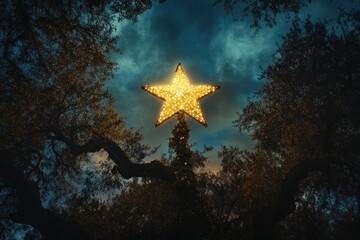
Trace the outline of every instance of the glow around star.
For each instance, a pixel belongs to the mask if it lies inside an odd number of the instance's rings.
[[[187,77],[183,68],[181,64],[179,63],[176,69],[174,77],[172,81],[169,85],[142,86],[143,89],[148,92],[164,101],[160,114],[155,125],[156,127],[163,123],[177,113],[181,111],[187,114],[193,118],[201,124],[207,126],[206,121],[202,113],[198,100],[214,92],[221,87],[217,86],[207,85],[192,85]]]

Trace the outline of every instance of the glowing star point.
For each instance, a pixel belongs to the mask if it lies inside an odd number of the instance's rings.
[[[207,125],[205,118],[204,118],[200,107],[199,100],[210,94],[214,92],[220,88],[219,86],[205,85],[192,85],[186,75],[181,63],[179,63],[175,71],[175,74],[172,81],[169,85],[141,86],[144,90],[153,95],[164,101],[160,114],[155,125],[156,127],[164,122],[169,119],[177,113],[181,112],[185,113],[197,121],[201,124],[206,127]]]

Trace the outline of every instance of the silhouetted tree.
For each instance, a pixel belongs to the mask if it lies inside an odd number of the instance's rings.
[[[206,159],[199,151],[192,151],[189,141],[189,134],[190,130],[184,113],[180,112],[177,115],[177,122],[172,131],[172,136],[169,140],[169,148],[170,152],[174,152],[175,156],[171,160],[171,166],[178,179],[173,184],[180,203],[177,215],[176,231],[172,239],[201,239],[206,237],[210,228],[209,226],[210,214],[204,194],[199,189],[197,178],[194,170],[200,167],[203,167]],[[206,147],[204,151],[209,151]]]
[[[169,142],[170,157],[147,163],[141,162],[150,152],[150,147],[141,144],[142,134],[126,127],[122,117],[115,113],[113,99],[104,86],[106,80],[112,77],[116,66],[110,59],[110,54],[116,52],[115,20],[136,20],[137,16],[151,7],[153,0],[60,1],[6,0],[0,2],[2,8],[0,35],[1,46],[0,93],[0,230],[4,238],[9,237],[7,228],[14,222],[26,224],[26,238],[65,239],[102,239],[106,238],[151,239],[227,239],[278,238],[357,238],[360,220],[359,163],[359,104],[360,100],[359,71],[360,58],[359,12],[342,13],[336,26],[331,31],[326,23],[295,22],[269,67],[264,72],[263,77],[266,81],[254,100],[249,102],[235,123],[241,130],[249,130],[257,144],[254,152],[242,151],[234,147],[224,147],[218,156],[222,159],[222,171],[217,174],[204,174],[194,171],[204,165],[205,159],[201,152],[192,150],[189,141],[189,128],[184,116],[181,112]],[[255,27],[262,18],[271,25],[278,13],[298,11],[307,1],[225,1],[220,1],[230,12],[236,2],[244,3],[244,14],[253,16]],[[113,191],[116,197],[107,202],[98,197],[107,190]],[[121,179],[127,179],[141,176],[141,183],[124,183]]]
[[[205,194],[200,190],[198,177],[194,170],[203,166],[205,159],[202,152],[192,150],[190,142],[190,129],[183,113],[178,113],[177,118],[177,122],[172,131],[172,135],[169,139],[169,147],[170,157],[163,157],[160,161],[169,166],[174,172],[176,177],[175,181],[169,182],[163,181],[152,178],[144,178],[138,183],[133,182],[128,185],[128,188],[109,202],[100,202],[96,200],[89,201],[88,197],[81,199],[76,199],[67,210],[71,218],[82,224],[83,227],[92,239],[106,239],[110,238],[117,239],[208,239],[211,235],[211,212]],[[207,147],[205,151],[210,150]]]
[[[46,239],[84,239],[85,237],[77,225],[63,219],[55,209],[50,209],[43,206],[44,197],[49,198],[49,194],[60,200],[73,192],[77,181],[89,181],[91,175],[81,180],[82,166],[90,160],[85,154],[103,149],[109,153],[108,169],[113,164],[113,172],[120,172],[125,179],[135,176],[153,176],[170,180],[174,178],[171,171],[158,162],[147,164],[137,164],[148,149],[139,143],[136,132],[126,128],[121,117],[115,113],[112,98],[104,86],[105,80],[111,78],[116,65],[110,60],[110,54],[118,51],[115,46],[118,37],[113,35],[116,21],[125,19],[136,20],[137,16],[152,6],[152,0],[138,1],[56,1],[8,0],[0,2],[2,13],[0,17],[1,24],[0,33],[1,48],[0,93],[0,149],[1,219],[10,219],[15,222],[28,224],[39,230]],[[126,155],[122,148],[129,150]],[[140,153],[131,157],[130,153]]]
[[[359,74],[360,56],[359,11],[348,13],[342,12],[337,25],[331,30],[326,23],[312,23],[308,20],[303,23],[295,21],[291,30],[286,36],[282,45],[274,56],[273,63],[264,71],[263,76],[266,82],[257,93],[258,101],[250,101],[235,123],[241,130],[250,130],[256,144],[256,152],[250,154],[245,152],[235,154],[239,158],[237,162],[245,178],[243,185],[252,184],[251,192],[256,196],[255,209],[252,217],[254,238],[263,239],[272,235],[274,226],[278,223],[285,228],[289,219],[304,236],[312,234],[311,228],[300,227],[304,215],[313,220],[326,221],[328,231],[320,238],[328,238],[339,230],[339,224],[350,211],[352,216],[347,218],[347,222],[352,224],[352,236],[357,232],[355,225],[359,223],[359,175],[360,171],[359,152],[360,95]],[[265,161],[259,166],[256,162],[265,155]],[[247,169],[246,164],[250,164],[251,169]],[[226,148],[223,154],[229,152]],[[316,212],[316,218],[311,217]],[[250,205],[245,205],[247,210]]]

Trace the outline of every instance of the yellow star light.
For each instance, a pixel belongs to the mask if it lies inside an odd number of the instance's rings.
[[[179,63],[175,71],[175,75],[170,85],[166,85],[162,86],[158,85],[154,86],[141,86],[144,90],[157,97],[164,101],[160,114],[155,125],[156,127],[163,123],[177,113],[181,111],[187,114],[206,127],[207,125],[202,113],[200,107],[198,100],[214,92],[221,87],[217,86],[205,85],[192,85],[187,77],[183,68],[181,64]]]

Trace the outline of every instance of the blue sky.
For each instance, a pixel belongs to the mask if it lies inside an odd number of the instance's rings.
[[[209,168],[216,169],[220,164],[216,154],[222,145],[233,145],[238,146],[242,149],[252,149],[254,145],[249,135],[239,133],[232,123],[237,117],[237,113],[245,106],[248,97],[253,97],[254,92],[259,89],[263,81],[257,80],[261,72],[260,66],[264,68],[272,61],[272,56],[282,41],[281,36],[287,32],[291,24],[284,16],[280,16],[277,25],[272,28],[263,28],[256,33],[250,26],[249,18],[242,21],[234,21],[233,17],[226,15],[222,7],[213,5],[211,0],[185,0],[181,1],[169,0],[162,4],[157,4],[140,16],[137,22],[125,21],[118,24],[117,34],[120,35],[119,46],[123,54],[115,56],[115,60],[119,65],[119,69],[116,73],[115,78],[109,81],[108,86],[115,99],[116,110],[123,116],[127,117],[127,125],[141,130],[144,135],[144,143],[154,146],[162,145],[157,154],[166,153],[168,140],[175,122],[175,117],[156,128],[154,125],[163,102],[142,90],[140,86],[145,85],[167,83],[173,75],[177,64],[181,62],[192,84],[203,84],[220,85],[221,89],[205,98],[199,101],[208,124],[207,129],[188,117],[191,130],[191,141],[196,143],[200,149],[204,144],[215,147],[209,155]],[[300,17],[305,18],[308,14],[312,15],[311,19],[317,21],[323,19],[336,19],[338,2],[328,0],[314,1],[300,12]]]

